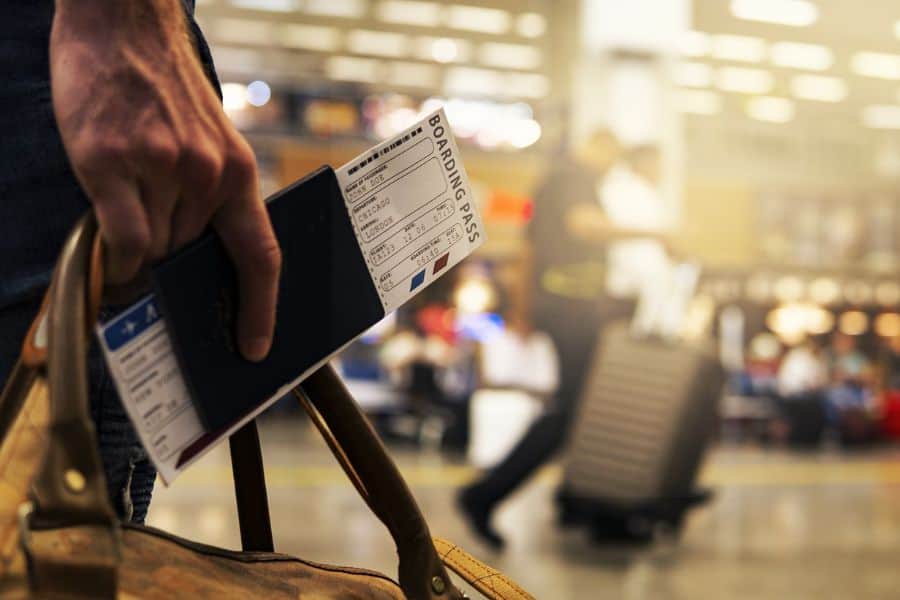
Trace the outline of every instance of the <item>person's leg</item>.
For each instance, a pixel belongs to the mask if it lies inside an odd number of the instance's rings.
[[[501,547],[504,543],[502,537],[489,524],[494,508],[522,485],[562,448],[567,438],[570,424],[593,353],[599,325],[592,318],[582,319],[560,318],[554,331],[548,331],[556,344],[560,371],[560,385],[557,391],[554,409],[536,420],[506,457],[483,477],[462,490],[459,496],[459,505],[475,531],[486,541],[494,547]]]
[[[491,526],[491,517],[495,507],[526,481],[561,448],[564,442],[568,428],[566,416],[559,413],[550,413],[540,417],[531,425],[522,438],[502,461],[485,476],[461,491],[459,495],[459,504],[473,529],[485,541],[495,548],[501,548],[504,544],[503,537]]]
[[[95,425],[98,444],[105,473],[109,497],[115,511],[121,519],[136,523],[143,523],[146,516],[157,472],[150,462],[124,409],[100,351],[95,345],[92,349],[89,358],[91,412]]]

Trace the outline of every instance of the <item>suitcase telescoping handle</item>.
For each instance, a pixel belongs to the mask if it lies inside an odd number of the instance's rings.
[[[91,212],[78,222],[63,247],[45,303],[25,341],[24,360],[29,368],[47,368],[50,412],[46,455],[33,483],[32,508],[22,516],[23,542],[33,575],[51,581],[65,571],[68,582],[81,581],[93,590],[93,597],[115,597],[117,567],[120,559],[118,523],[109,502],[89,409],[87,369],[87,352],[103,289],[102,256],[96,220]],[[296,392],[356,488],[393,537],[399,556],[399,583],[409,599],[459,599],[464,597],[448,578],[445,564],[492,600],[527,600],[532,597],[503,575],[476,560],[451,543],[432,539],[426,522],[402,476],[352,397],[329,365],[324,367],[304,381]],[[106,531],[108,544],[98,546],[98,555],[75,565],[54,563],[54,559],[30,548],[30,533],[43,527],[53,528],[66,525],[97,527]],[[261,498],[265,498],[264,478],[252,476]],[[258,437],[250,438],[258,450]],[[66,586],[70,591],[79,585]]]

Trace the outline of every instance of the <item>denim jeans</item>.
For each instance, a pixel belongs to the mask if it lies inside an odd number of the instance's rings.
[[[90,205],[72,172],[54,120],[50,89],[48,45],[55,0],[0,0],[0,181],[0,387],[4,384],[32,319],[37,312],[57,255],[68,231]],[[111,502],[121,519],[143,523],[149,505],[156,474],[123,408],[102,358],[95,344],[89,355],[91,415],[95,424],[100,454],[104,465]],[[200,58],[213,84],[218,87],[209,50],[195,22],[190,17],[190,25]],[[193,0],[182,0],[189,15],[193,10]]]

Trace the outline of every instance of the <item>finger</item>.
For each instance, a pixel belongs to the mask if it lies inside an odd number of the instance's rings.
[[[266,210],[257,188],[255,163],[251,151],[247,148],[227,164],[222,185],[233,184],[238,193],[228,198],[215,216],[213,224],[235,264],[238,274],[240,299],[237,328],[238,344],[244,357],[252,361],[259,361],[265,358],[271,348],[275,319],[279,276],[281,265],[281,253]]]
[[[221,180],[224,164],[222,153],[210,144],[191,147],[183,152],[177,168],[178,177],[182,196],[175,208],[172,216],[171,237],[172,249],[177,249],[200,236],[222,204],[220,199],[225,195],[233,194],[235,190],[223,189]]]
[[[132,280],[141,267],[150,245],[151,235],[146,212],[140,200],[137,186],[134,181],[117,177],[111,177],[92,186],[92,198],[102,237],[106,245],[105,260],[105,279],[112,284],[121,284]]]

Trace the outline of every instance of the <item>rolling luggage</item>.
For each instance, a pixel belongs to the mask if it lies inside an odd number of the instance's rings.
[[[564,463],[564,481],[558,496],[562,521],[566,523],[589,523],[597,537],[649,539],[659,523],[677,530],[688,507],[706,498],[706,494],[694,490],[695,477],[715,424],[717,402],[724,376],[710,343],[635,338],[626,322],[611,324],[603,335],[586,380]]]

